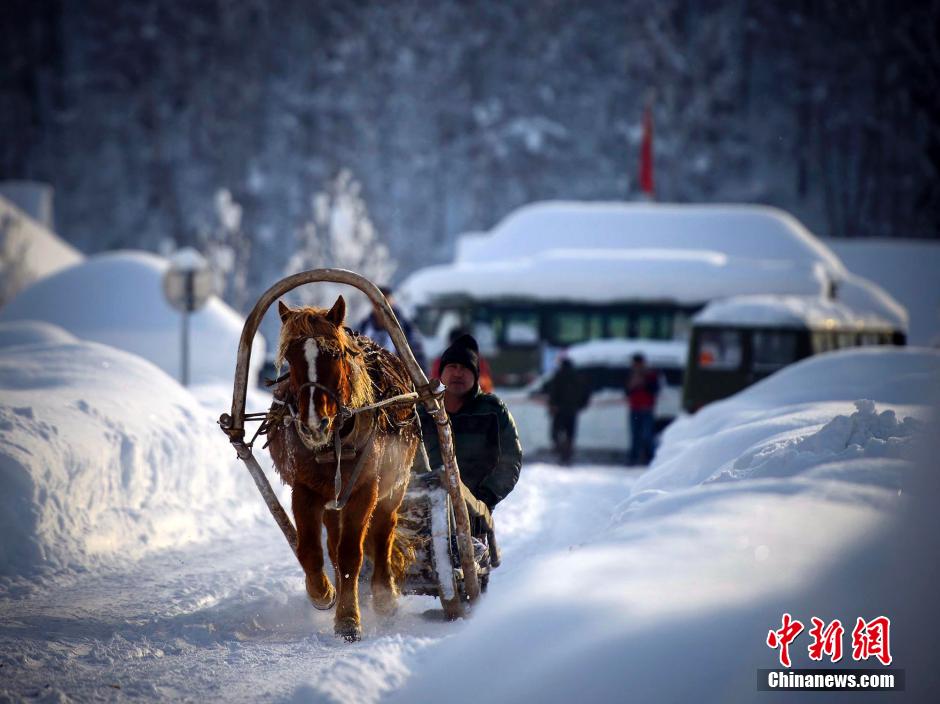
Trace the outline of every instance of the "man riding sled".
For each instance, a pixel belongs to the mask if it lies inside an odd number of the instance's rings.
[[[462,491],[471,519],[471,531],[474,536],[489,536],[491,565],[498,566],[499,558],[493,539],[492,511],[513,489],[520,477],[522,450],[515,422],[504,404],[495,394],[481,392],[479,384],[479,350],[476,340],[468,333],[455,340],[441,355],[440,379],[446,388],[442,399],[452,427],[457,461],[462,481]],[[431,468],[443,465],[434,419],[422,407],[419,411],[424,443]]]

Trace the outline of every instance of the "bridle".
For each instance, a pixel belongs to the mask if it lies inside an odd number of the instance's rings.
[[[325,419],[324,428],[332,422],[333,448],[336,464],[334,480],[335,499],[326,504],[326,509],[339,510],[345,506],[364,466],[366,458],[371,454],[377,427],[375,413],[371,416],[369,430],[364,442],[353,448],[358,457],[348,482],[344,488],[341,473],[342,451],[342,442],[341,431],[347,421],[362,413],[374,411],[387,406],[404,403],[415,404],[419,397],[417,391],[401,394],[380,401],[354,408],[343,403],[336,391],[316,381],[308,381],[299,386],[296,391],[297,399],[306,388],[313,388],[326,393],[337,406],[337,413],[330,419]],[[274,404],[283,406],[286,413],[273,414],[282,418],[282,423],[286,427],[292,424],[300,437],[309,437],[310,429],[302,420],[291,401],[274,398]],[[334,352],[324,351],[331,356],[358,356],[360,352],[344,349],[341,355]],[[285,373],[277,378],[272,385],[289,378],[289,373]],[[312,339],[316,342],[316,336],[302,339]]]

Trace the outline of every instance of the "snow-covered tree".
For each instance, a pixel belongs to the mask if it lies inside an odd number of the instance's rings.
[[[287,262],[284,275],[317,268],[341,268],[353,271],[380,285],[386,284],[397,267],[387,247],[380,237],[370,217],[362,192],[362,186],[348,169],[341,169],[322,190],[314,194],[310,200],[309,219],[298,229],[296,248]],[[367,303],[362,297],[351,296],[349,287],[333,284],[316,284],[295,289],[294,298],[306,305],[329,307],[340,292],[350,299],[349,317],[353,319],[367,311]]]
[[[227,300],[238,310],[245,310],[252,298],[248,286],[252,249],[252,238],[247,235],[242,226],[243,216],[243,208],[233,197],[229,190],[222,188],[215,193],[214,201],[215,225],[199,234],[199,248],[205,257],[214,276],[216,293]]]

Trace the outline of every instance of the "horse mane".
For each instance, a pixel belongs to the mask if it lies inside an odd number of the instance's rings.
[[[349,404],[354,408],[370,404],[375,400],[372,382],[363,358],[359,335],[350,335],[346,328],[335,326],[324,317],[329,310],[309,306],[292,310],[292,314],[282,324],[274,363],[279,370],[284,362],[288,346],[297,339],[314,338],[319,348],[341,357],[348,352],[345,358],[348,364],[351,395]]]

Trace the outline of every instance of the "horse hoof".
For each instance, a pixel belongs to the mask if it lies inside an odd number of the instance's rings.
[[[360,641],[362,633],[361,628],[352,618],[347,618],[337,622],[334,627],[334,632],[336,636],[341,636],[345,642],[350,643]]]
[[[315,592],[311,589],[309,577],[306,582],[306,589],[309,600],[315,609],[323,611],[329,610],[335,605],[336,599],[336,591],[332,585],[327,582],[327,590],[325,594],[321,596],[314,593]]]
[[[376,613],[383,617],[391,617],[395,615],[398,609],[398,601],[396,595],[390,592],[373,593],[373,608]]]

